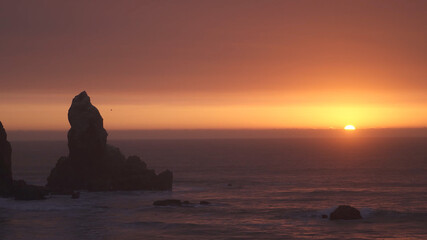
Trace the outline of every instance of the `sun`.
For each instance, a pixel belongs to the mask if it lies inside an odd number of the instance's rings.
[[[346,130],[351,131],[356,130],[355,126],[351,125],[348,125],[343,128]]]

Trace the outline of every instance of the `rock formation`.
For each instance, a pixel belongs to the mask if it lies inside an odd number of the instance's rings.
[[[158,200],[153,202],[153,205],[156,206],[182,206],[183,202],[181,200],[175,199],[167,199],[165,200]]]
[[[12,194],[13,182],[12,178],[11,161],[11,155],[12,151],[10,143],[7,140],[7,134],[1,122],[0,123],[0,195],[3,196],[7,196]]]
[[[16,201],[17,200],[40,200],[45,199],[45,196],[49,193],[45,187],[41,186],[30,185],[25,182],[26,181],[20,180],[14,180],[13,183],[13,195]]]
[[[47,187],[55,192],[64,192],[76,190],[103,191],[126,190],[172,190],[173,173],[168,170],[156,175],[154,171],[147,168],[146,164],[137,156],[131,156],[126,159],[119,149],[113,146],[107,144],[107,133],[103,126],[103,119],[96,107],[91,104],[90,98],[84,90],[72,100],[71,106],[68,112],[68,119],[71,127],[68,133],[68,140],[69,156],[60,158],[48,177]]]
[[[330,220],[349,220],[362,219],[362,217],[360,213],[360,211],[353,207],[346,205],[340,205],[338,208],[333,211],[330,215]]]
[[[0,197],[13,197],[17,200],[36,200],[45,199],[45,197],[48,193],[44,187],[31,185],[27,184],[22,180],[13,180],[12,175],[11,163],[11,159],[12,149],[10,144],[7,139],[7,134],[1,122],[0,123]]]

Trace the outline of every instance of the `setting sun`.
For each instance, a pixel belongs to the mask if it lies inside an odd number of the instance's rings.
[[[356,128],[352,125],[347,125],[347,127],[346,125],[344,129],[347,130],[351,130],[349,131],[356,130]]]

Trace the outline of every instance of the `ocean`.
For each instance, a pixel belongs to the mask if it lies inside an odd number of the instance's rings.
[[[39,201],[15,201],[11,199],[0,199],[0,240],[67,239],[427,239],[427,137],[348,137],[316,138],[254,139],[130,140],[109,141],[109,143],[119,147],[125,155],[139,155],[152,168],[159,172],[169,168],[174,174],[173,191],[157,192],[143,191],[121,192],[81,192],[80,199],[72,199],[68,196],[55,196]],[[12,141],[13,174],[15,179],[25,179],[28,183],[45,185],[47,176],[59,157],[67,154],[66,141]],[[328,214],[341,204],[347,204],[358,208],[363,216],[363,220],[335,221],[321,218],[322,214]],[[171,198],[196,203],[202,200],[209,201],[211,205],[195,205],[176,207],[153,207],[153,201]]]

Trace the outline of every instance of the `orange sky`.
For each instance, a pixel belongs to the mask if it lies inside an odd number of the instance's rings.
[[[359,128],[386,127],[427,127],[427,1],[344,1],[237,1],[89,1],[11,1],[0,5],[0,119],[7,129],[68,129],[67,111],[73,97],[81,91],[86,90],[103,115],[106,128],[111,129],[269,128],[341,128],[350,123]]]

